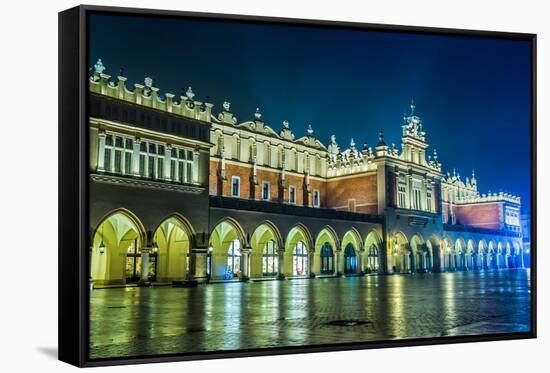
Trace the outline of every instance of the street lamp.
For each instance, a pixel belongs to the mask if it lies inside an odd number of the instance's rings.
[[[104,254],[105,250],[105,245],[102,239],[98,247],[98,249],[100,254]]]

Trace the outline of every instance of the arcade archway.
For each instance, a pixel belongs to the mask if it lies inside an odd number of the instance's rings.
[[[137,282],[141,276],[141,250],[145,242],[145,229],[137,217],[129,211],[124,209],[120,209],[112,212],[105,217],[95,230],[92,241],[90,270],[92,279],[95,284],[112,284],[132,282]],[[154,279],[156,267],[149,268],[150,275]]]
[[[191,225],[183,218],[177,215],[174,215],[164,220],[157,228],[153,236],[154,245],[153,246],[157,251],[156,256],[150,258],[156,260],[157,269],[156,274],[157,280],[162,282],[167,281],[173,281],[185,279],[189,270],[189,256],[191,248],[191,239],[194,235]]]
[[[232,219],[225,219],[216,225],[210,236],[210,240],[209,244],[211,249],[210,273],[213,279],[223,279],[242,278],[247,268],[248,263],[245,262],[249,256],[244,252],[244,246],[246,242],[244,232],[238,223]]]
[[[337,255],[339,254],[338,250],[338,239],[336,234],[332,228],[327,226],[320,231],[315,241],[315,252],[317,257],[314,262],[314,271],[316,274],[329,275],[333,274],[337,271],[338,259]]]

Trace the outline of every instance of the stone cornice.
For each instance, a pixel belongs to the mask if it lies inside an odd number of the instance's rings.
[[[90,179],[95,182],[116,185],[138,187],[161,190],[179,192],[193,194],[200,194],[206,190],[204,187],[186,184],[177,184],[166,182],[162,182],[129,177],[117,176],[116,175],[100,174],[95,173],[90,175]]]

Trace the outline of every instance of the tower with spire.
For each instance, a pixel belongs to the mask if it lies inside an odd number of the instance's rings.
[[[429,146],[425,141],[425,133],[423,130],[422,119],[415,113],[416,107],[414,100],[411,100],[410,109],[410,114],[403,117],[402,134],[402,144],[403,152],[402,156],[405,161],[426,166],[426,150]]]

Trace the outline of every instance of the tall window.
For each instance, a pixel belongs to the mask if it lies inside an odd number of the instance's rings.
[[[266,181],[264,181],[262,185],[262,199],[265,200],[269,200],[270,198],[270,183]]]
[[[296,187],[294,186],[290,186],[289,189],[289,203],[295,204],[296,202]]]
[[[140,144],[140,175],[147,178],[154,179],[162,179],[164,175],[164,155],[165,149],[164,145],[150,142],[142,141]]]
[[[346,245],[344,252],[344,273],[349,274],[355,273],[356,271],[356,257],[355,250],[352,244],[350,243]]]
[[[271,276],[277,274],[278,261],[277,252],[275,247],[275,243],[273,240],[269,240],[265,245],[263,250],[262,263],[262,272],[264,276]]]
[[[333,251],[331,245],[327,242],[326,242],[322,245],[320,254],[321,262],[320,270],[321,274],[332,274],[334,271],[334,256]]]
[[[293,274],[300,276],[307,275],[307,269],[308,263],[307,250],[305,244],[301,241],[296,243],[293,249]]]
[[[240,197],[240,178],[237,176],[233,176],[232,179],[232,191],[231,193],[232,197]]]
[[[236,239],[232,241],[229,247],[227,257],[227,269],[226,278],[229,277],[231,278],[236,276],[242,271],[241,262],[240,241]]]
[[[263,164],[267,166],[270,166],[270,155],[271,149],[270,151],[270,146],[269,142],[265,142],[264,145],[264,155]]]
[[[193,159],[193,152],[190,150],[173,147],[171,151],[171,179],[176,182],[183,183],[192,183]]]
[[[401,208],[405,208],[406,206],[406,186],[405,184],[399,183],[398,186],[398,207]]]
[[[319,190],[314,190],[313,193],[313,206],[316,207],[320,207],[320,194]]]
[[[421,191],[422,181],[413,179],[412,185],[413,193],[413,201],[412,208],[417,210],[421,210],[422,209],[421,196]]]
[[[427,205],[426,207],[428,211],[434,211],[433,206],[432,190],[430,189],[428,189],[427,192]]]
[[[133,139],[119,135],[107,134],[105,139],[104,160],[104,170],[107,172],[125,175],[132,175],[132,163],[133,143]]]

